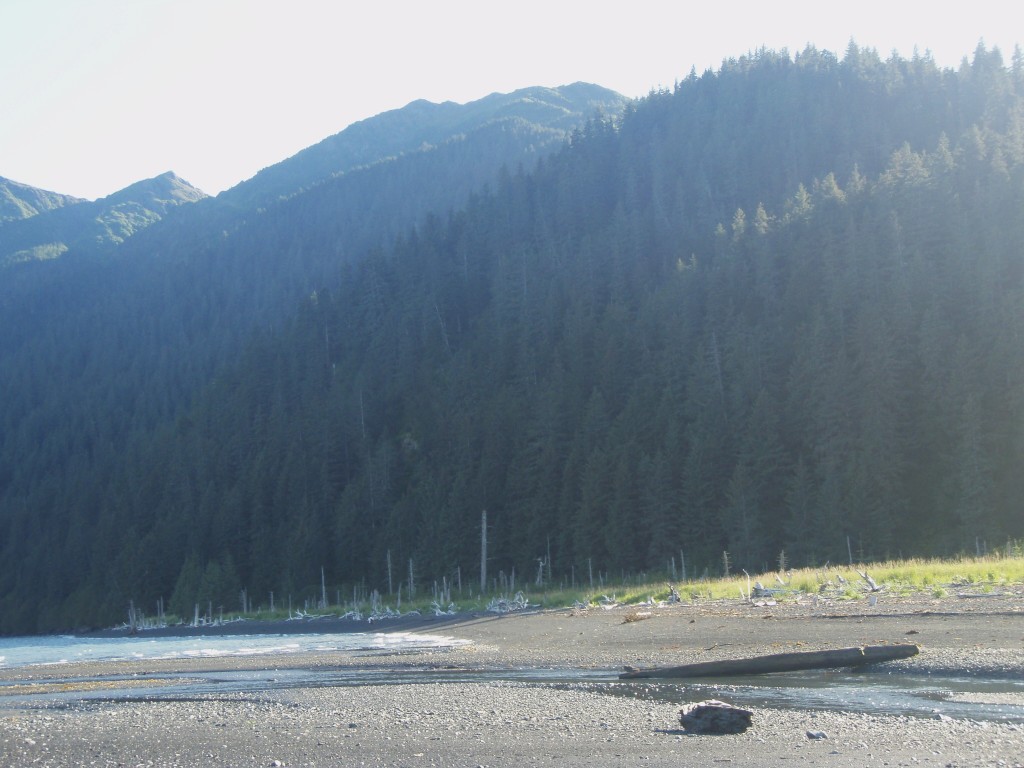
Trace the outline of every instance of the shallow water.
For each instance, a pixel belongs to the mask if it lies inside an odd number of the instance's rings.
[[[181,673],[152,676],[124,676],[68,677],[38,685],[0,684],[0,698],[5,706],[48,705],[100,699],[116,701],[190,698],[220,694],[251,694],[287,688],[456,683],[541,685],[678,704],[714,698],[741,706],[897,714],[1024,724],[1024,679],[917,674],[885,671],[884,667],[859,671],[837,670],[784,673],[723,680],[697,679],[684,681],[618,680],[618,670],[402,668],[349,666],[331,668]],[[449,648],[467,643],[451,637],[400,632],[361,633],[98,638],[69,636],[0,638],[0,667],[12,668],[43,664],[130,660],[208,658],[250,656],[272,657],[311,652],[335,652],[356,658],[377,652],[396,653],[432,648]]]
[[[303,634],[148,637],[144,635],[133,637],[105,638],[70,636],[52,636],[0,638],[0,669],[33,665],[107,661],[283,655],[320,651],[361,652],[387,650],[398,651],[450,647],[466,642],[449,637],[398,632],[381,633],[354,632],[333,634],[312,633]]]
[[[371,668],[295,669],[190,673],[144,677],[67,678],[57,690],[49,689],[33,692],[13,686],[0,686],[0,699],[8,705],[58,704],[87,700],[187,700],[221,694],[253,694],[283,689],[450,683],[543,685],[569,690],[585,690],[607,695],[625,696],[678,705],[714,698],[744,707],[813,710],[890,714],[927,718],[945,717],[983,722],[1024,723],[1024,680],[972,677],[938,677],[929,675],[875,672],[813,671],[731,679],[727,684],[713,680],[678,682],[620,681],[616,670],[525,669],[507,670],[437,669],[392,669],[375,667]]]
[[[956,719],[1024,724],[1024,681],[1006,678],[954,677],[874,671],[829,670],[776,674],[745,678],[731,678],[728,683],[711,680],[696,680],[685,683],[649,683],[644,686],[609,686],[608,693],[683,703],[714,699],[749,708],[768,707],[784,709],[820,710],[935,718],[944,716]]]

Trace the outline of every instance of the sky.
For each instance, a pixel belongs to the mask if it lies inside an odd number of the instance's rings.
[[[385,1],[311,0],[0,0],[0,177],[92,200],[170,170],[213,195],[362,119],[416,100],[468,102],[494,92],[588,81],[636,98],[685,78],[693,66],[699,73],[762,47],[798,53],[809,44],[842,55],[851,39],[883,55],[930,52],[939,65],[954,68],[983,41],[988,48],[999,47],[1008,65],[1017,42],[1024,46],[1024,2],[979,0],[955,5],[955,14],[933,1],[734,0],[730,3],[654,0],[519,0],[499,3],[486,0]]]

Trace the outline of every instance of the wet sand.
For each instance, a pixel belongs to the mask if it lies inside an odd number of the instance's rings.
[[[737,736],[692,736],[679,730],[678,709],[695,695],[683,684],[661,685],[662,696],[610,695],[608,686],[493,680],[328,687],[318,686],[195,694],[190,680],[223,670],[393,671],[414,670],[586,670],[612,673],[624,665],[649,666],[864,644],[919,643],[921,655],[864,674],[906,669],[936,677],[981,675],[1013,681],[1024,680],[1024,593],[1018,588],[996,596],[938,599],[882,597],[875,607],[864,601],[819,601],[757,607],[737,601],[576,611],[554,610],[501,616],[473,615],[404,623],[400,630],[449,635],[473,642],[453,649],[362,655],[323,653],[280,656],[102,663],[0,670],[0,683],[16,686],[56,686],[57,697],[0,696],[0,765],[440,766],[785,765],[1024,765],[1024,726],[1008,722],[763,707],[755,710],[752,729]],[[129,683],[118,689],[114,676],[164,676],[179,681],[156,696],[134,697]],[[1024,705],[1024,691],[974,696],[980,703]],[[99,685],[104,697],[82,700],[75,692]],[[807,731],[825,733],[826,739],[810,739]]]

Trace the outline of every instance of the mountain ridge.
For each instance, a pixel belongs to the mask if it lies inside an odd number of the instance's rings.
[[[46,190],[5,178],[0,176],[0,228],[7,222],[30,218],[40,213],[70,205],[87,202],[80,198]]]
[[[477,100],[460,104],[450,101],[438,103],[420,99],[405,105],[353,123],[344,129],[261,171],[218,196],[230,201],[264,205],[276,198],[323,181],[334,175],[400,154],[418,150],[424,144],[434,144],[480,122],[482,112],[493,116],[496,106],[504,106],[511,113],[515,103],[524,103],[528,97],[542,109],[561,107],[562,121],[551,121],[549,113],[542,122],[551,127],[567,130],[580,122],[580,115],[588,117],[601,108],[617,114],[628,100],[608,88],[582,83],[552,88],[537,86],[520,89],[506,94],[496,92]]]
[[[19,220],[7,222],[0,230],[0,269],[28,261],[44,261],[59,257],[71,250],[91,253],[122,243],[136,233],[164,217],[175,207],[196,202],[209,196],[179,177],[172,170],[152,178],[139,181],[95,201],[78,201],[73,204],[53,208]]]

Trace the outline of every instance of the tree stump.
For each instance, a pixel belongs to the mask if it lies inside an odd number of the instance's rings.
[[[736,734],[744,732],[751,726],[752,718],[752,712],[717,700],[709,700],[687,705],[680,710],[679,719],[684,729],[689,733],[702,734]]]

